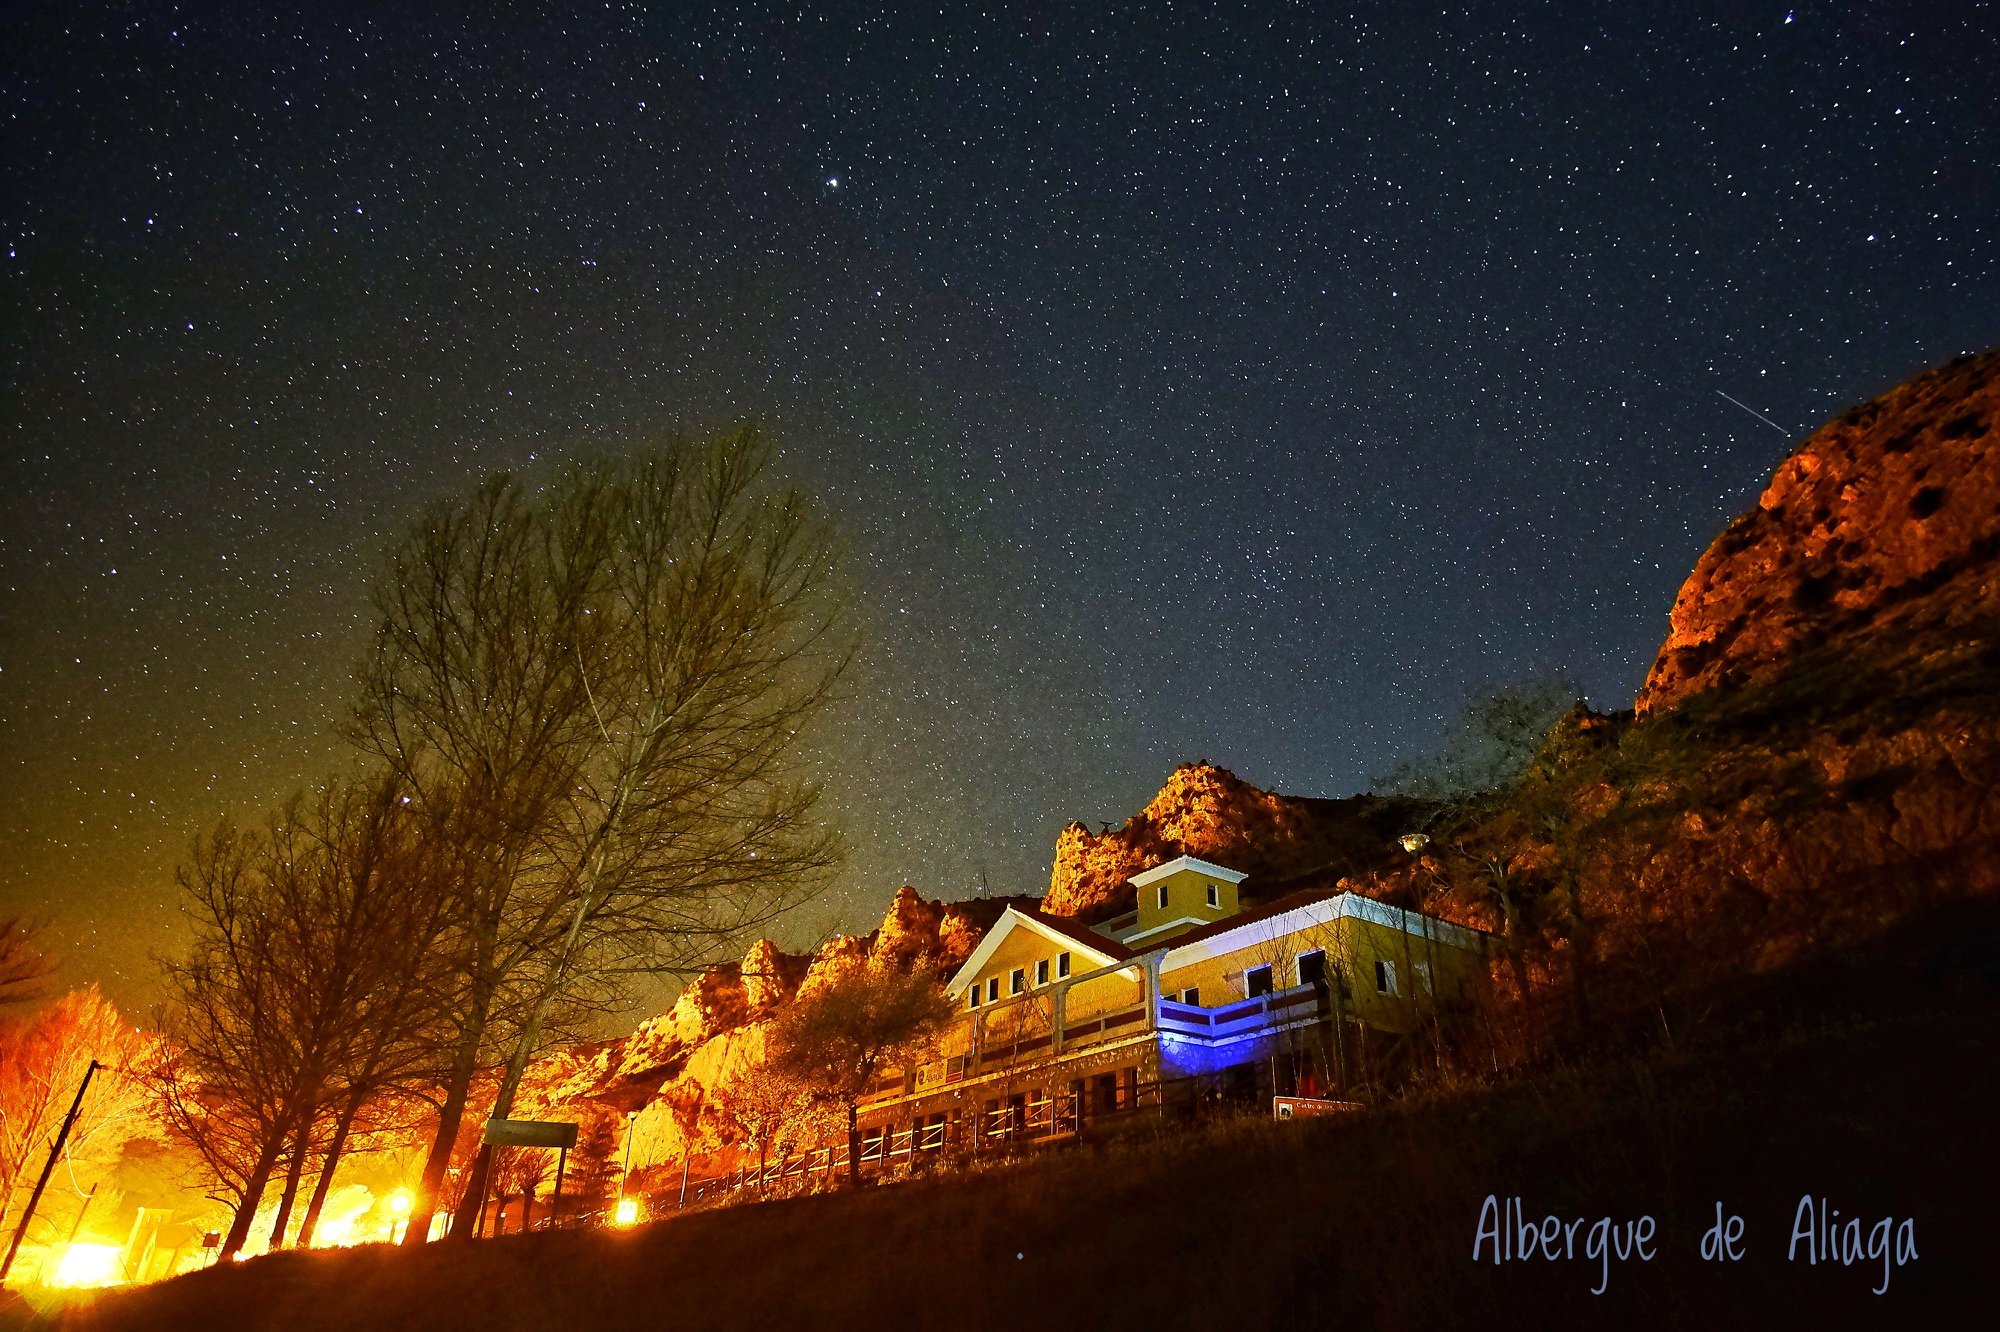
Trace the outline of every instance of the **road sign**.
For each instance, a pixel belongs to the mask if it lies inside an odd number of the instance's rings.
[[[575,1147],[579,1127],[573,1123],[519,1120],[490,1120],[486,1123],[483,1141],[497,1147],[527,1147],[569,1149]]]

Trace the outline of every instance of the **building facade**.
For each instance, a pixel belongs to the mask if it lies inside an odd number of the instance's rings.
[[[932,1059],[883,1078],[860,1106],[865,1160],[1070,1136],[1138,1111],[1160,1111],[1217,1100],[1253,1101],[1283,1095],[1335,1097],[1368,1080],[1406,1037],[1469,997],[1485,973],[1485,934],[1345,891],[1302,892],[1245,911],[1238,893],[1244,874],[1185,855],[1133,877],[1138,908],[1095,927],[1010,906],[947,984],[959,1016]]]

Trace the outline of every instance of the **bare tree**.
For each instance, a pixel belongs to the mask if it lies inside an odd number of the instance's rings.
[[[845,1111],[850,1183],[859,1185],[858,1103],[885,1069],[906,1063],[933,1043],[957,1015],[957,1007],[945,997],[939,978],[923,967],[906,972],[875,966],[858,966],[840,971],[805,990],[776,1016],[770,1030],[770,1062],[779,1075],[805,1085],[817,1099]]]
[[[524,1233],[531,1225],[533,1200],[537,1191],[549,1181],[558,1163],[547,1149],[512,1147],[501,1149],[494,1154],[492,1176],[493,1190],[501,1201],[503,1214],[505,1199],[518,1196],[523,1204],[517,1229]],[[499,1233],[497,1217],[494,1232]]]
[[[169,1054],[157,1072],[157,1089],[165,1118],[198,1155],[215,1198],[235,1204],[224,1257],[240,1249],[291,1127],[282,998],[271,962],[273,925],[255,903],[259,840],[226,822],[195,840],[190,859],[176,875],[198,933],[187,957],[164,965],[170,1000],[160,1019]]]
[[[798,766],[799,733],[827,699],[847,658],[829,532],[796,498],[766,483],[768,449],[748,430],[710,447],[679,443],[644,463],[577,470],[540,499],[505,478],[488,484],[469,504],[432,509],[397,553],[377,597],[381,620],[355,731],[362,744],[385,758],[425,803],[448,799],[469,849],[462,894],[471,909],[458,948],[465,985],[454,1064],[410,1237],[420,1242],[475,1071],[502,1048],[508,1052],[492,1116],[507,1117],[527,1063],[564,1007],[602,996],[608,980],[632,969],[688,973],[726,953],[815,888],[835,859],[836,841],[817,815],[819,791]],[[482,1152],[453,1233],[466,1233],[490,1153]]]
[[[287,804],[261,832],[246,833],[226,823],[200,839],[178,877],[196,936],[188,956],[165,966],[171,1004],[163,1020],[173,1052],[158,1081],[168,1116],[200,1156],[220,1194],[237,1204],[222,1256],[241,1249],[269,1179],[282,1160],[287,1166],[271,1243],[281,1247],[306,1164],[319,1152],[331,1157],[320,1170],[328,1178],[356,1113],[397,1079],[420,1076],[432,1068],[431,1017],[454,978],[436,946],[455,920],[449,880],[427,870],[426,855],[393,781],[331,785]]]
[[[1548,675],[1488,688],[1470,698],[1439,751],[1423,759],[1403,764],[1378,784],[1385,790],[1443,806],[1461,806],[1466,802],[1502,793],[1521,779],[1540,752],[1552,727],[1577,704],[1582,692],[1566,675]]]
[[[461,849],[436,835],[436,825],[415,817],[405,793],[391,780],[328,787],[301,828],[306,860],[334,880],[321,886],[319,897],[338,912],[325,933],[348,940],[360,952],[349,960],[349,976],[327,979],[354,997],[325,1098],[328,1123],[317,1178],[296,1242],[308,1247],[342,1155],[356,1139],[405,1132],[442,1067],[450,1035],[441,1015],[461,993],[461,979],[442,945],[456,936],[461,908],[453,893]]]
[[[40,946],[37,937],[41,930],[36,923],[20,916],[0,917],[0,1008],[34,1002],[42,994],[41,983],[54,972],[56,963]]]
[[[1423,881],[1488,909],[1499,919],[1501,946],[1520,1003],[1530,1000],[1529,939],[1551,913],[1544,907],[1548,886],[1516,868],[1523,841],[1547,838],[1556,878],[1573,890],[1575,855],[1568,836],[1572,782],[1558,776],[1566,767],[1554,741],[1564,722],[1580,708],[1580,689],[1564,675],[1551,675],[1485,690],[1470,701],[1441,751],[1425,761],[1405,765],[1386,781],[1390,790],[1421,799],[1427,812],[1403,838]],[[1559,922],[1574,939],[1582,940],[1585,926],[1576,892],[1555,895]],[[1573,994],[1580,1002],[1586,988],[1579,970]]]

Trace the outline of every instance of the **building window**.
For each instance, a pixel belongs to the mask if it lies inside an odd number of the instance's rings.
[[[1395,995],[1397,991],[1395,964],[1391,961],[1378,959],[1375,963],[1375,974],[1378,993],[1386,995]]]
[[[999,996],[999,980],[996,976],[987,980],[987,999],[988,1003],[997,1002]]]
[[[1070,975],[1071,963],[1071,956],[1069,952],[1060,952],[1056,960],[1058,978],[1065,978]]]
[[[1417,990],[1419,994],[1428,995],[1433,994],[1431,968],[1429,963],[1424,960],[1413,963]]]
[[[1160,884],[1157,890],[1157,905],[1159,909],[1164,910],[1168,907],[1169,890],[1167,885]]]
[[[1310,984],[1316,985],[1325,983],[1327,976],[1325,955],[1323,951],[1313,951],[1302,955],[1298,960],[1297,966],[1299,983],[1303,985]]]
[[[1036,985],[1046,985],[1050,979],[1049,962],[1046,958],[1036,962]]]
[[[1219,908],[1219,889],[1217,885],[1211,884],[1206,887],[1206,897],[1207,905],[1211,908]]]
[[[1189,987],[1180,996],[1181,1002],[1191,1006],[1199,1006],[1200,996],[1198,987]]]
[[[976,983],[968,989],[968,1008],[976,1009],[980,1004],[980,986]]]
[[[1023,993],[1026,988],[1026,977],[1024,969],[1017,968],[1011,972],[1010,981],[1010,994],[1017,995]]]
[[[1268,995],[1272,992],[1272,967],[1268,964],[1247,969],[1245,973],[1246,996],[1252,998]]]

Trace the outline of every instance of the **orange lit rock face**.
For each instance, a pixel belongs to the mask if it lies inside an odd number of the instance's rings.
[[[1049,892],[1041,907],[1052,914],[1098,922],[1134,907],[1137,893],[1127,881],[1132,875],[1185,853],[1248,873],[1259,886],[1324,871],[1341,874],[1361,871],[1391,856],[1390,840],[1403,830],[1399,803],[1367,797],[1338,800],[1292,797],[1265,791],[1210,763],[1179,766],[1146,808],[1116,829],[1095,833],[1073,822],[1058,837]]]
[[[788,954],[767,939],[754,942],[740,965],[713,967],[687,986],[670,1010],[641,1024],[630,1036],[614,1044],[615,1062],[606,1077],[625,1079],[678,1075],[691,1056],[707,1041],[761,1020],[797,993],[846,968],[866,965],[929,966],[947,975],[968,957],[985,931],[1011,899],[945,904],[930,902],[907,885],[898,890],[879,928],[866,936],[835,935],[810,954]]]
[[[672,1109],[649,1113],[638,1125],[644,1160],[676,1158],[684,1151],[713,1151],[704,1116],[722,1087],[742,1069],[763,1059],[765,1020],[778,1007],[845,970],[864,966],[929,967],[946,976],[962,963],[1007,905],[1030,905],[1029,898],[988,899],[948,904],[928,901],[910,886],[899,889],[878,929],[866,935],[835,935],[810,954],[787,954],[766,939],[752,945],[741,965],[712,968],[687,987],[669,1012],[648,1020],[621,1042],[612,1042],[589,1066],[560,1084],[567,1093],[634,1110],[661,1105]]]
[[[1694,693],[1750,681],[1799,653],[1847,634],[1924,626],[1949,627],[2000,603],[2000,352],[1989,352],[1940,367],[1852,410],[1813,433],[1780,467],[1755,508],[1732,523],[1710,546],[1675,600],[1668,637],[1637,701],[1639,714],[1670,708]]]

